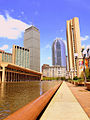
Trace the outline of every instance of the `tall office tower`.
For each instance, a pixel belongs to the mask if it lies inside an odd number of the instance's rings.
[[[59,65],[63,67],[66,67],[66,58],[65,49],[65,45],[63,41],[59,38],[55,38],[57,39],[53,42],[52,49],[52,64],[55,65]]]
[[[30,53],[29,49],[26,49],[26,48],[14,45],[13,44],[12,55],[12,63],[18,65],[22,67],[29,68],[30,70]]]
[[[79,19],[76,17],[72,19],[67,21],[67,26],[66,30],[67,36],[67,41],[68,55],[69,69],[71,76],[72,80],[74,76],[80,77],[81,72],[79,64],[79,61],[81,57],[81,45],[80,34],[79,23]]]
[[[29,28],[25,30],[24,37],[24,47],[30,49],[30,69],[37,71],[40,71],[40,33],[38,29],[36,27],[33,26],[29,27]]]

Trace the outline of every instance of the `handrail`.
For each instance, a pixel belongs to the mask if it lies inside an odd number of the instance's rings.
[[[33,101],[21,108],[15,112],[10,115],[6,118],[3,120],[36,120],[39,115],[48,103],[52,97],[58,89],[62,83],[61,81],[61,83],[57,85],[53,88],[49,90],[45,93],[39,97],[37,98]]]

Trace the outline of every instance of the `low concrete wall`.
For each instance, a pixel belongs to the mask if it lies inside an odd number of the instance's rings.
[[[62,83],[62,82],[56,86],[45,93],[33,101],[28,104],[22,108],[18,110],[3,120],[36,120],[39,115],[48,103],[52,97],[55,93]]]

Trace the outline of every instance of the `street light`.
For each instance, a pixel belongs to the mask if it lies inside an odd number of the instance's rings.
[[[83,70],[84,74],[84,78],[85,82],[84,80],[85,84],[87,82],[86,78],[85,69],[85,59],[87,52],[85,49],[83,52],[83,61],[84,69]]]
[[[75,63],[74,62],[75,66],[75,76],[77,76],[77,63],[78,53],[74,53]]]

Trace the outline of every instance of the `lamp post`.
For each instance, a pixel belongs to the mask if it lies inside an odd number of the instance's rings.
[[[87,53],[85,49],[83,52],[83,60],[84,70],[83,68],[84,76],[84,81],[86,85],[87,80],[86,80],[85,67],[85,58]]]
[[[74,53],[75,63],[74,62],[75,66],[75,76],[77,76],[77,63],[78,53]]]
[[[87,53],[88,63],[88,67],[90,67],[90,47],[87,48]]]
[[[73,71],[74,73],[73,67],[70,71],[71,73],[71,78],[73,81]]]

